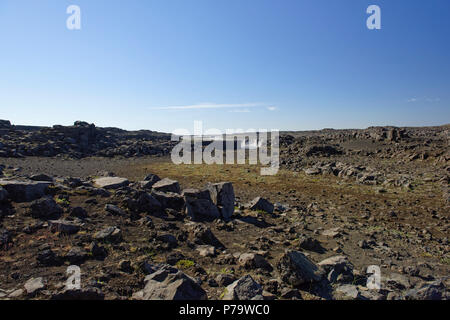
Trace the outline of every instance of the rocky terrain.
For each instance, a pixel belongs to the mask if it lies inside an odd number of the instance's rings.
[[[15,126],[2,120],[0,129],[0,299],[211,299],[238,300],[261,299],[360,299],[364,300],[449,299],[449,226],[450,126],[422,128],[369,128],[365,130],[324,130],[312,132],[284,132],[280,139],[282,168],[276,176],[260,176],[257,165],[173,165],[167,156],[172,146],[168,135],[151,132],[128,132],[118,129],[96,127],[80,121],[70,127],[34,128]],[[76,265],[81,269],[81,289],[66,288],[68,266]],[[372,289],[366,285],[374,266],[380,268],[381,289]]]
[[[96,156],[111,157],[115,156],[136,157],[147,155],[168,155],[173,145],[170,141],[170,135],[166,134],[143,130],[135,132],[130,132],[115,128],[99,128],[94,125],[79,121],[75,122],[73,126],[62,126],[56,125],[51,128],[47,127],[13,126],[8,120],[0,120],[0,157],[10,157],[19,158],[27,156],[42,156],[46,157],[63,156],[74,158],[80,158],[88,156]]]

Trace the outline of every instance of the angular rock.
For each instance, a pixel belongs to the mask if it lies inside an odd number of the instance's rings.
[[[53,182],[53,178],[47,175],[43,174],[35,174],[30,177],[30,179],[34,181],[38,181]]]
[[[215,280],[219,286],[227,286],[231,284],[235,281],[236,281],[236,277],[234,275],[230,274],[220,274],[216,276]]]
[[[184,210],[185,204],[184,198],[179,194],[170,192],[165,192],[153,191],[151,195],[160,203],[163,208],[167,208],[172,209],[178,212],[180,212]]]
[[[234,212],[235,206],[235,198],[234,189],[232,183],[228,182],[220,182],[222,183],[211,184],[207,184],[206,189],[210,192],[210,196],[213,203],[217,206],[220,211],[222,218],[227,219],[231,218]]]
[[[37,254],[37,260],[40,265],[47,266],[56,266],[61,265],[62,261],[50,248],[48,245],[44,245],[39,248],[38,256]]]
[[[214,246],[206,245],[200,245],[196,247],[196,251],[198,251],[199,255],[203,257],[214,257],[216,254],[216,250]]]
[[[63,213],[63,209],[50,197],[46,197],[32,202],[29,209],[29,213],[33,218],[46,220],[51,219],[58,218]]]
[[[445,284],[442,280],[436,280],[436,281],[425,283],[421,285],[416,288],[409,290],[405,295],[405,300],[447,300],[450,298],[450,294],[448,289]]]
[[[274,210],[274,206],[272,203],[265,199],[260,197],[258,197],[254,199],[249,203],[248,203],[246,207],[251,210],[255,210],[253,211],[259,210],[272,214]]]
[[[281,258],[277,264],[277,268],[280,273],[281,277],[283,281],[294,286],[298,286],[307,283],[319,281],[321,278],[319,272],[318,267],[312,262],[302,253],[298,251],[288,250]]]
[[[40,291],[44,289],[46,286],[44,279],[41,277],[37,277],[39,278],[32,278],[26,282],[24,286],[27,294],[30,296],[34,296],[36,294]]]
[[[196,281],[179,270],[168,265],[162,265],[159,270],[151,274],[145,278],[145,285],[144,289],[133,294],[133,299],[138,300],[204,300],[207,298],[206,293],[197,283]]]
[[[78,232],[80,228],[80,225],[74,222],[65,220],[50,220],[49,223],[49,227],[52,232],[58,232],[60,233],[69,235],[74,234]]]
[[[222,248],[223,244],[218,240],[212,232],[210,228],[203,224],[197,223],[193,223],[189,225],[188,226],[189,230],[193,237],[193,242],[198,245],[209,245],[213,246],[217,248]]]
[[[105,211],[115,216],[126,216],[126,215],[125,211],[124,211],[117,206],[112,204],[106,204],[105,207]]]
[[[94,183],[97,187],[107,189],[117,189],[123,187],[128,186],[129,182],[128,179],[124,178],[116,177],[104,177],[100,178],[94,179]]]
[[[353,279],[353,265],[349,262],[347,257],[343,256],[333,256],[322,261],[318,263],[318,267],[319,266],[326,271],[327,275],[328,281],[332,283],[339,282],[351,282]]]
[[[84,208],[80,207],[75,207],[71,209],[70,214],[71,217],[75,217],[77,218],[84,219],[88,217],[88,213],[87,212]]]
[[[211,200],[210,192],[206,190],[201,191],[196,189],[185,189],[182,194],[184,198],[186,204],[185,209],[186,214],[191,217],[194,221],[211,220],[221,217],[219,210],[215,204]]]
[[[69,252],[63,257],[72,265],[79,265],[83,263],[87,258],[88,254],[84,248],[78,247],[74,247],[69,250]]]
[[[181,191],[179,183],[177,181],[166,178],[155,183],[152,188],[156,191],[165,192],[169,192],[173,193],[180,194]]]
[[[116,227],[112,226],[114,227],[108,227],[98,232],[94,235],[94,238],[99,241],[106,242],[118,242],[122,240],[122,233],[120,229]]]
[[[263,300],[262,294],[264,289],[256,282],[253,279],[250,275],[246,275],[227,286],[225,289],[223,300]]]
[[[269,262],[262,256],[258,254],[252,253],[245,253],[240,255],[238,261],[239,265],[240,265],[246,269],[263,269],[268,271],[272,271],[273,269]]]
[[[342,295],[347,298],[356,299],[357,299],[360,297],[360,293],[357,287],[358,286],[347,284],[339,286],[336,290],[336,292]]]
[[[4,188],[8,192],[9,196],[13,201],[18,202],[29,202],[41,198],[47,193],[48,187],[52,184],[49,182],[21,181],[14,181],[0,180],[0,186]]]

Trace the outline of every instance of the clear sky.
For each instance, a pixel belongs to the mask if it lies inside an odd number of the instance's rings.
[[[13,123],[39,125],[70,124],[77,120],[84,120],[102,126],[115,126],[127,129],[148,129],[169,132],[178,128],[193,129],[193,120],[202,120],[206,128],[302,130],[328,128],[363,128],[373,125],[415,126],[450,124],[450,0],[327,0],[52,0],[0,0],[0,119],[10,119]],[[366,26],[367,8],[371,3],[381,7],[382,30],[368,30]],[[66,29],[67,7],[73,3],[81,8],[81,30]]]

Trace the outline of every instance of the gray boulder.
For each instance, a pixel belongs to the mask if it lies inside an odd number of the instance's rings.
[[[274,270],[273,269],[269,262],[262,256],[258,254],[252,253],[245,253],[240,255],[238,261],[239,265],[240,265],[246,269],[262,269],[270,271]]]
[[[94,238],[99,241],[106,242],[118,242],[122,240],[122,233],[120,229],[116,227],[109,227],[97,232],[94,236]]]
[[[347,257],[343,256],[333,256],[322,261],[317,264],[327,273],[327,277],[328,281],[332,283],[339,282],[349,282],[353,280],[353,265],[349,262]]]
[[[179,212],[183,211],[185,206],[185,200],[180,194],[171,192],[166,192],[152,191],[151,196],[153,197],[161,204],[162,208],[167,208],[175,210]]]
[[[26,291],[29,296],[32,296],[36,294],[40,291],[44,289],[45,289],[46,285],[44,279],[41,277],[37,277],[39,278],[32,278],[26,282],[24,286]]]
[[[277,264],[277,268],[280,273],[281,277],[283,281],[294,286],[298,286],[307,283],[315,282],[320,281],[321,277],[317,266],[312,262],[302,253],[298,251],[288,250],[281,258]]]
[[[100,178],[94,179],[94,183],[96,187],[107,189],[116,189],[130,185],[129,184],[129,180],[125,178],[115,177],[102,177]]]
[[[234,212],[235,198],[234,189],[232,183],[228,182],[220,182],[222,183],[207,184],[206,189],[210,192],[210,196],[213,203],[217,206],[220,211],[222,218],[227,219],[231,218]]]
[[[211,220],[221,217],[220,213],[216,205],[211,200],[210,192],[206,190],[201,191],[197,189],[185,189],[182,193],[186,204],[185,209],[185,213],[189,216],[195,221],[207,220]]]
[[[144,281],[146,282],[144,289],[133,294],[133,299],[138,300],[206,300],[207,296],[206,293],[195,280],[177,269],[168,265],[162,265],[160,269],[146,277]]]
[[[263,294],[263,288],[256,282],[253,279],[250,275],[246,275],[239,279],[234,282],[225,288],[224,297],[223,295],[223,300],[263,300],[262,292]]]
[[[51,220],[47,223],[49,223],[49,227],[52,232],[58,232],[62,234],[66,234],[69,235],[74,234],[78,232],[80,228],[80,225],[74,222],[65,220]]]
[[[46,197],[32,202],[29,209],[29,213],[33,218],[46,220],[51,219],[58,218],[63,213],[63,209],[50,197]]]
[[[169,192],[179,194],[181,191],[179,183],[177,181],[166,178],[157,182],[153,185],[153,189],[157,191],[164,192]]]
[[[50,182],[23,181],[14,181],[0,180],[0,186],[4,188],[8,192],[9,196],[13,201],[18,202],[29,202],[43,197],[51,184]]]
[[[248,209],[256,211],[257,210],[261,210],[268,213],[272,214],[274,210],[274,206],[271,202],[266,199],[259,197],[258,197],[254,199],[247,205]]]

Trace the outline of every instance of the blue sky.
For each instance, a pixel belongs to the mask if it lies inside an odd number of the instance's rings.
[[[440,125],[450,122],[450,0],[415,1],[347,0],[338,1],[310,0],[107,0],[0,0],[0,119],[10,119],[13,123],[38,125],[69,124],[76,120],[85,120],[101,126],[115,126],[127,129],[148,129],[169,132],[178,128],[193,129],[194,120],[203,120],[205,128],[305,130],[327,128],[363,128],[373,125]],[[382,15],[382,30],[368,30],[366,26],[366,8],[372,4],[380,5]],[[71,31],[66,28],[66,8],[73,3],[81,8],[81,30]]]

